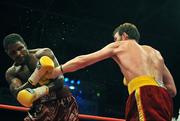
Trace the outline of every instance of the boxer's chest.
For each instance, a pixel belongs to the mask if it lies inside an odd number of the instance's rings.
[[[16,70],[18,78],[19,78],[23,81],[26,82],[30,76],[32,72],[30,72],[30,69],[25,65],[23,66],[16,67]]]

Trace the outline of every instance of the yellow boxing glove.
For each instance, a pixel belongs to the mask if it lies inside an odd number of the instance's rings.
[[[54,67],[54,63],[52,59],[50,57],[46,56],[42,56],[39,61],[39,65],[38,63],[39,67],[39,68],[43,68],[47,70],[52,70]]]
[[[33,102],[43,96],[48,94],[49,93],[49,89],[48,87],[44,85],[44,86],[39,87],[35,89],[27,88],[20,91],[19,92],[17,95],[17,99],[19,102],[21,104],[26,107],[31,107],[33,104]]]
[[[51,72],[52,71],[54,67],[54,63],[52,59],[50,57],[46,56],[42,56],[39,61],[36,68],[32,74],[29,78],[28,80],[31,84],[35,86],[47,72]]]

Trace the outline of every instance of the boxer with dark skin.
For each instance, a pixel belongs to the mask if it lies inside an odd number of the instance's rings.
[[[10,89],[10,90],[16,99],[23,105],[31,108],[31,109],[28,113],[28,117],[25,117],[24,121],[44,121],[42,120],[51,121],[77,121],[79,120],[78,115],[77,103],[76,103],[75,99],[70,92],[64,85],[64,78],[62,74],[57,77],[57,78],[49,80],[38,80],[35,84],[33,81],[29,81],[30,78],[34,72],[36,68],[40,68],[36,66],[39,64],[39,60],[43,57],[45,56],[49,58],[53,61],[54,67],[60,66],[54,54],[51,49],[47,48],[29,49],[27,48],[26,44],[23,39],[19,34],[13,33],[8,35],[4,38],[3,43],[5,51],[10,58],[14,61],[13,65],[7,69],[6,74],[5,73],[7,82],[8,81]],[[27,103],[28,99],[32,99],[32,102],[30,101],[31,104]],[[24,97],[29,97],[25,99],[24,98]]]
[[[48,74],[46,78],[55,78],[58,74],[73,72],[91,65],[102,60],[109,58],[113,58],[119,67],[121,71],[124,76],[124,84],[128,87],[129,96],[126,103],[126,120],[131,121],[139,121],[137,120],[143,121],[147,120],[148,121],[171,121],[173,114],[173,104],[172,99],[176,94],[176,87],[172,76],[166,65],[162,56],[159,51],[150,46],[146,45],[141,45],[138,43],[140,38],[139,32],[137,28],[134,24],[128,23],[124,23],[119,26],[115,29],[113,33],[114,41],[106,46],[100,50],[89,54],[78,56],[68,61],[64,64],[54,69],[54,71]]]

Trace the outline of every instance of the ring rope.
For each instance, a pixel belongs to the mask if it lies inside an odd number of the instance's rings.
[[[123,119],[111,118],[107,117],[97,116],[82,114],[79,114],[79,118],[82,119],[90,119],[102,121],[126,121]],[[0,104],[0,109],[6,109],[10,110],[19,111],[26,112],[30,110],[30,108],[23,107],[19,106],[14,106],[10,105]]]

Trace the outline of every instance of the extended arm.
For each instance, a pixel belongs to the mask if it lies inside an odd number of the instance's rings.
[[[72,59],[65,63],[66,64],[61,65],[61,67],[58,67],[54,69],[53,73],[52,73],[48,75],[47,74],[47,78],[55,78],[59,75],[63,73],[64,73],[73,72],[86,67],[95,63],[103,60],[114,56],[116,53],[117,52],[116,49],[119,45],[118,43],[114,42],[115,43],[111,43],[106,46],[100,50],[93,53],[84,55],[78,56]],[[62,71],[63,69],[63,72]]]

